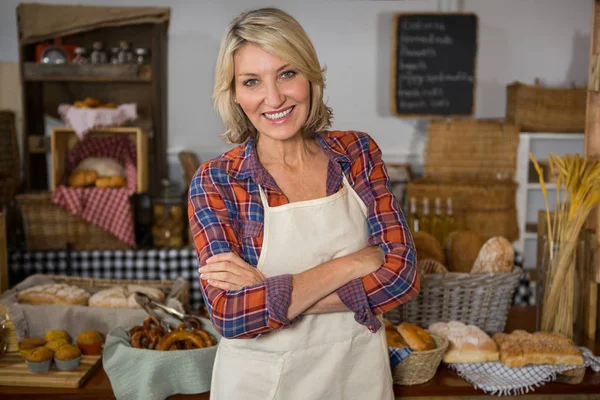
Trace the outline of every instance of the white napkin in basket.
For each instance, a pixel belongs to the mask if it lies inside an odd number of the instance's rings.
[[[541,386],[556,379],[558,374],[575,368],[574,366],[566,365],[530,365],[519,368],[511,368],[507,367],[499,361],[494,362],[476,363],[448,364],[453,369],[464,379],[473,385],[474,387],[482,390],[488,394],[502,396],[521,395],[536,390],[533,388]],[[584,360],[584,366],[592,368],[596,372],[600,372],[600,357],[595,356],[590,350],[584,347],[580,347]]]

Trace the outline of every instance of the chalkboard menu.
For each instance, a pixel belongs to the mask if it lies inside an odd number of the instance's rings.
[[[393,27],[392,82],[392,92],[391,96],[393,113],[400,117],[465,116],[473,115],[475,93],[477,42],[477,16],[473,14],[442,14],[422,13],[420,14],[399,14],[395,16]]]

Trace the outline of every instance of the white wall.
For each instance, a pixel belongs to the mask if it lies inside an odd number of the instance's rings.
[[[172,11],[169,33],[169,143],[173,178],[180,179],[181,173],[175,154],[184,148],[196,151],[204,161],[227,149],[218,136],[224,129],[213,111],[211,100],[214,63],[221,35],[232,17],[247,8],[275,5],[289,12],[298,19],[313,40],[321,61],[328,68],[326,98],[335,115],[334,128],[362,130],[370,133],[382,148],[387,160],[420,160],[424,142],[423,121],[412,119],[400,119],[391,115],[389,101],[389,79],[391,23],[393,15],[398,12],[423,11],[456,11],[457,5],[464,5],[463,11],[476,13],[479,17],[479,51],[477,63],[476,117],[503,117],[505,110],[505,85],[515,80],[532,82],[536,76],[549,85],[582,84],[586,83],[590,41],[592,0],[413,0],[391,1],[331,0],[283,0],[267,2],[259,0],[104,0],[76,0],[46,1],[48,3],[81,4],[85,5],[170,6]],[[18,58],[15,12],[19,0],[3,0],[0,4],[0,62],[16,62]]]

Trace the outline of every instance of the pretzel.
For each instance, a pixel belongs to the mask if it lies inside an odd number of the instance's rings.
[[[203,329],[196,329],[192,331],[192,332],[200,336],[204,341],[206,346],[204,347],[210,347],[215,345],[216,341],[212,335]]]
[[[203,338],[196,334],[188,331],[180,330],[176,330],[166,334],[160,339],[155,349],[164,351],[169,349],[174,343],[182,341],[189,341],[193,343],[197,348],[201,348],[205,347],[204,340]]]
[[[131,338],[131,343],[134,348],[152,349],[156,348],[157,342],[158,342],[157,338],[151,337],[149,333],[145,331],[138,331],[133,334]]]
[[[155,322],[152,317],[148,317],[144,320],[143,325],[144,329],[148,331],[149,331],[152,327],[157,326]]]
[[[129,336],[131,337],[137,332],[141,331],[145,331],[145,328],[142,326],[133,326],[129,331]]]

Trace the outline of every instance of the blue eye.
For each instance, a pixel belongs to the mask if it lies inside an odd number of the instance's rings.
[[[258,80],[256,79],[247,79],[249,80],[245,80],[243,83],[244,86],[253,86],[257,84],[258,82]]]
[[[285,79],[291,78],[296,75],[296,72],[291,70],[287,70],[289,71],[284,71],[280,76]]]

